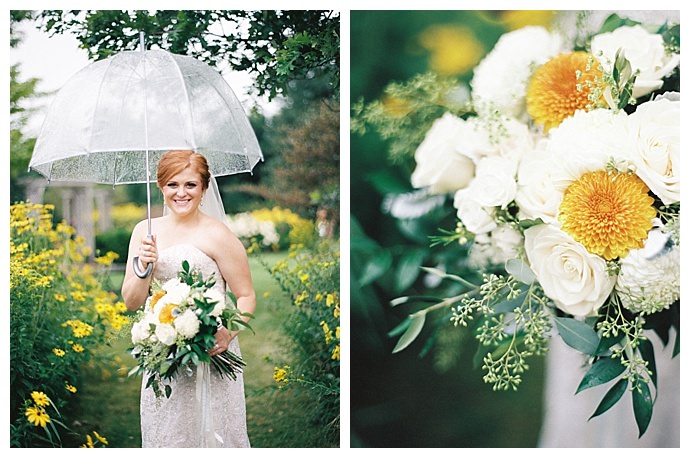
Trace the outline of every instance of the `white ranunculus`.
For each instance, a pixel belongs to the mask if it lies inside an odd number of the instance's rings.
[[[204,295],[209,302],[216,302],[214,308],[209,315],[218,316],[222,313],[225,308],[225,295],[219,291],[215,289],[210,289],[206,291],[205,290]]]
[[[466,228],[471,232],[475,234],[481,234],[489,232],[496,228],[497,224],[494,218],[495,209],[492,207],[484,207],[475,199],[473,194],[468,189],[464,189],[457,192],[454,197],[454,206],[457,210],[457,216]]]
[[[177,331],[185,338],[191,338],[195,336],[198,332],[200,327],[200,323],[196,315],[192,309],[188,309],[184,312],[174,320],[174,326]]]
[[[665,50],[662,36],[649,32],[639,25],[633,26],[622,26],[613,31],[600,34],[593,37],[591,43],[591,51],[601,62],[605,70],[610,71],[615,59],[616,52],[622,48],[625,58],[630,62],[633,72],[639,71],[633,87],[633,97],[638,98],[661,88],[663,84],[662,78],[667,77],[680,62],[680,56],[676,54],[667,54]]]
[[[493,48],[474,70],[474,74],[471,84],[473,104],[481,115],[486,115],[497,112],[520,119],[524,118],[525,112],[525,96],[527,84],[532,72],[533,68],[544,63],[563,50],[561,37],[557,33],[553,33],[542,27],[536,26],[529,26],[502,35]]]
[[[541,224],[525,230],[525,251],[530,265],[545,293],[562,311],[578,317],[593,316],[604,303],[615,286],[616,279],[607,273],[606,262],[600,257],[589,252],[565,232],[550,224]]]
[[[517,171],[517,186],[515,201],[519,208],[518,219],[535,219],[540,218],[545,222],[554,224],[557,220],[558,210],[561,199],[560,193],[555,191],[552,177],[553,165],[548,154],[543,147],[546,142],[541,142],[537,148],[522,158]]]
[[[499,157],[486,157],[479,161],[476,172],[476,176],[467,189],[467,194],[471,194],[474,200],[484,207],[498,207],[505,208],[515,197],[517,186],[515,179],[516,169],[517,164],[513,161]]]
[[[629,133],[628,124],[628,116],[621,111],[617,113],[603,108],[587,112],[579,110],[572,116],[566,119],[556,128],[550,130],[545,148],[551,162],[554,189],[561,194],[574,181],[580,178],[584,173],[606,169],[607,164],[613,159],[617,164],[626,164],[631,162],[631,151],[635,144]]]
[[[635,146],[632,151],[632,160],[636,167],[636,173],[645,182],[652,192],[660,198],[665,205],[680,201],[680,101],[672,101],[665,98],[661,98],[639,105],[634,113],[629,116],[629,127],[631,136],[636,139]]]
[[[449,113],[447,113],[440,118],[436,120],[415,152],[416,168],[411,177],[411,182],[414,187],[419,188],[428,187],[431,193],[440,194],[454,192],[467,186],[474,176],[475,165],[472,159],[466,154],[466,150],[472,148],[472,139],[476,137],[473,127],[465,121]]]
[[[166,324],[157,324],[155,330],[155,335],[161,343],[167,346],[171,345],[175,342],[177,335],[175,329],[172,325]]]
[[[502,224],[489,233],[482,234],[478,234],[475,238],[470,250],[469,256],[469,260],[471,264],[479,268],[485,268],[489,266],[503,265],[508,260],[517,257],[519,247],[523,240],[522,236],[519,231],[508,225]]]
[[[629,310],[633,312],[655,313],[667,308],[674,302],[680,298],[680,248],[676,245],[667,245],[670,235],[657,228],[651,231],[643,249],[631,250],[627,256],[621,260],[621,267],[616,286],[622,305]]]
[[[151,321],[149,315],[145,315],[143,319],[138,322],[134,323],[131,330],[131,335],[132,343],[136,345],[137,344],[143,342],[149,338],[151,334],[150,327]]]
[[[190,286],[176,279],[172,279],[167,281],[161,288],[167,293],[158,300],[154,309],[157,314],[166,304],[175,304],[180,305],[184,303],[187,299],[191,290]]]

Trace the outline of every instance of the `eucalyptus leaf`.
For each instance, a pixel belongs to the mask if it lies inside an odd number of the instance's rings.
[[[508,313],[512,312],[523,304],[526,298],[528,291],[526,290],[521,292],[518,296],[513,299],[504,301],[492,307],[494,312],[498,314],[503,313]]]
[[[424,325],[426,318],[426,313],[417,313],[409,316],[411,321],[408,327],[397,343],[392,352],[392,353],[396,353],[408,347],[417,337],[420,333]]]
[[[619,342],[623,339],[623,333],[621,333],[617,336],[601,337],[598,347],[595,354],[597,356],[601,356],[606,355],[611,353],[611,347]]]
[[[365,286],[373,282],[379,278],[389,270],[392,264],[392,257],[389,251],[381,250],[373,255],[366,263],[360,276],[359,277],[358,282],[359,286]]]
[[[650,390],[646,383],[641,383],[637,389],[633,390],[632,394],[633,408],[637,425],[638,427],[639,434],[638,438],[644,434],[651,420],[653,409],[653,402]]]
[[[391,300],[389,303],[392,307],[396,307],[407,303],[416,302],[437,303],[442,301],[443,299],[431,296],[403,296]]]
[[[425,250],[417,249],[419,250],[407,250],[402,256],[396,268],[395,282],[396,291],[401,292],[407,289],[418,277],[420,272],[420,268],[426,254]]]
[[[576,391],[576,394],[586,389],[606,383],[614,379],[624,372],[625,368],[621,363],[619,358],[605,357],[607,358],[602,358],[595,362],[586,373]]]
[[[462,278],[456,275],[449,274],[441,270],[436,268],[426,267],[421,267],[421,269],[429,273],[437,276],[443,279],[449,279],[462,284],[470,288],[476,288],[477,286]]]
[[[642,357],[647,361],[647,367],[651,373],[651,380],[656,388],[657,385],[657,373],[655,359],[655,354],[654,349],[652,343],[648,340],[640,340],[638,348]]]
[[[514,258],[506,261],[505,266],[506,271],[511,275],[517,280],[527,285],[531,284],[536,280],[536,276],[529,266],[521,259]]]
[[[621,399],[622,395],[626,392],[628,384],[628,380],[622,377],[605,395],[593,414],[590,419],[600,415],[607,411]]]
[[[559,333],[566,344],[575,349],[583,353],[590,355],[595,355],[599,344],[599,338],[595,331],[589,326],[581,321],[571,318],[566,318],[560,317],[554,319]]]

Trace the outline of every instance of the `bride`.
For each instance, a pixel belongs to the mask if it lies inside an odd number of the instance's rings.
[[[236,306],[242,312],[253,313],[257,304],[246,253],[243,245],[223,221],[224,213],[215,181],[211,176],[205,156],[191,151],[169,151],[162,156],[158,164],[157,184],[163,195],[166,211],[163,217],[151,219],[151,239],[147,235],[147,221],[142,221],[135,226],[130,239],[127,267],[122,287],[122,295],[128,309],[135,310],[145,304],[153,277],[162,283],[177,276],[184,259],[192,266],[199,268],[205,278],[214,275],[216,279],[215,287],[225,296],[226,286],[237,298]],[[204,391],[196,386],[202,381],[193,370],[180,372],[170,383],[173,389],[170,398],[156,398],[152,388],[145,388],[146,376],[142,382],[140,407],[142,447],[250,447],[247,431],[243,378],[241,372],[235,380],[220,376],[212,370],[208,397],[202,400],[196,395]],[[210,352],[211,357],[228,350],[239,355],[238,331],[231,331],[220,325],[215,337],[217,343]],[[154,265],[152,275],[141,279],[134,271],[132,261],[136,256],[142,273],[150,262]]]

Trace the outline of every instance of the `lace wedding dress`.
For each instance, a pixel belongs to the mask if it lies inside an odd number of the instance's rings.
[[[156,447],[179,448],[222,447],[232,448],[250,447],[246,424],[246,411],[243,378],[241,372],[235,380],[221,376],[214,370],[210,369],[210,379],[205,387],[202,371],[201,365],[199,369],[181,371],[171,383],[172,391],[170,398],[163,396],[156,398],[152,388],[145,389],[147,376],[143,376],[140,407],[141,421],[142,447],[147,448]],[[162,283],[177,276],[183,260],[187,260],[191,266],[199,268],[205,279],[214,274],[216,281],[214,288],[224,293],[226,285],[215,261],[193,245],[181,244],[160,251],[158,262],[154,271],[154,278]],[[238,339],[234,338],[231,342],[229,350],[239,355],[240,351]]]

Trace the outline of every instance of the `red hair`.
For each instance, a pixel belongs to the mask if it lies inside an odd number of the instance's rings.
[[[210,178],[210,174],[208,164],[206,158],[202,155],[191,150],[171,150],[162,155],[158,163],[157,177],[157,181],[159,188],[163,188],[167,182],[174,176],[180,173],[187,168],[191,168],[201,175],[203,190],[208,189]]]

